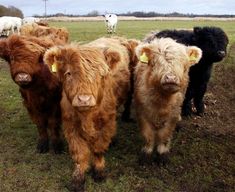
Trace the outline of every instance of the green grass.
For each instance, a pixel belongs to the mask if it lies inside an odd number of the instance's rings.
[[[115,143],[106,154],[106,162],[108,173],[108,177],[106,181],[102,183],[95,183],[88,173],[86,187],[88,192],[160,192],[179,192],[183,191],[190,192],[208,191],[219,192],[230,192],[235,191],[235,155],[234,151],[235,145],[235,137],[229,135],[219,136],[203,131],[204,127],[200,129],[189,123],[189,127],[183,128],[179,133],[175,133],[172,145],[171,154],[171,163],[165,167],[159,167],[155,165],[144,167],[140,167],[137,162],[139,152],[142,145],[142,140],[138,129],[136,123],[123,123],[118,119],[118,131]],[[37,140],[37,131],[35,126],[31,121],[26,111],[21,102],[21,98],[17,87],[11,79],[6,62],[0,61],[0,192],[30,192],[34,191],[41,192],[64,192],[68,191],[66,187],[70,182],[73,169],[73,163],[67,150],[63,155],[56,155],[51,152],[47,154],[37,154],[35,149]],[[225,22],[205,21],[119,21],[118,26],[117,35],[124,36],[130,38],[142,39],[146,34],[152,30],[159,30],[169,28],[191,28],[194,26],[215,26],[222,27],[229,36],[230,44],[235,43],[235,23],[229,21]],[[103,22],[54,22],[50,25],[57,26],[63,26],[69,29],[71,41],[88,42],[102,36],[106,36],[106,34]],[[234,61],[235,53],[228,58],[228,62]],[[235,63],[228,63],[232,66]]]
[[[142,39],[145,35],[151,31],[167,29],[173,29],[178,28],[189,29],[195,26],[214,26],[221,27],[228,35],[231,43],[235,42],[235,21],[119,21],[117,28],[117,35],[124,36],[130,38]],[[79,22],[51,22],[50,25],[61,27],[65,27],[69,29],[70,33],[70,40],[75,41],[80,41],[85,42],[90,41],[102,36],[106,35],[105,27],[104,26],[104,22],[100,21],[95,22],[93,21],[87,22],[81,21]]]

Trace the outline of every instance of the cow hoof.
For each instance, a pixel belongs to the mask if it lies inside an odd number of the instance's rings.
[[[182,116],[185,117],[190,117],[188,118],[192,117],[192,113],[190,112],[182,112]]]
[[[92,177],[95,182],[101,182],[105,180],[107,176],[107,174],[105,170],[97,170],[93,169],[92,172]]]
[[[204,116],[205,112],[204,114],[204,110],[197,110],[196,115],[201,117]]]
[[[180,132],[181,128],[182,130],[182,125],[177,124],[175,128],[175,130],[177,133]]]
[[[61,154],[64,150],[64,144],[62,140],[55,140],[57,141],[53,141],[52,144],[53,149],[55,154]]]
[[[193,113],[193,112],[191,108],[186,108],[188,109],[182,109],[182,111],[181,115],[185,117],[191,117]]]
[[[75,176],[77,177],[74,177],[70,186],[68,187],[69,191],[74,192],[85,192],[85,178],[81,176],[82,177]]]
[[[37,148],[37,152],[40,153],[47,153],[49,150],[49,140],[47,139],[42,139],[38,141]]]
[[[151,153],[149,154],[145,152],[142,151],[139,156],[139,157],[138,161],[140,166],[151,165],[153,163],[152,158],[152,154]]]
[[[160,166],[165,166],[170,163],[169,157],[168,153],[160,154],[158,152],[154,160],[160,168]]]

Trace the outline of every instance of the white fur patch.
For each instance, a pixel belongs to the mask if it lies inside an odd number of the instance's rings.
[[[168,141],[167,144],[161,144],[157,146],[157,150],[159,154],[161,154],[169,152],[170,148],[170,141]]]
[[[158,154],[162,154],[168,152],[169,152],[169,147],[164,144],[160,144],[159,146],[158,144],[157,151],[160,153]]]
[[[153,147],[146,147],[146,146],[142,148],[142,151],[148,154],[151,154],[153,151]]]

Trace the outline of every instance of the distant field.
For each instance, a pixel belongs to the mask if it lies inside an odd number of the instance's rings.
[[[215,76],[211,82],[206,99],[208,108],[206,115],[202,118],[194,118],[183,121],[183,128],[174,135],[171,152],[171,163],[165,167],[159,167],[155,165],[140,167],[137,162],[138,157],[142,144],[142,140],[136,123],[122,123],[118,117],[118,131],[115,143],[106,154],[108,177],[104,183],[95,183],[88,173],[86,187],[88,192],[235,192],[235,127],[234,112],[235,56],[235,21],[119,21],[116,34],[130,38],[142,39],[149,32],[153,30],[180,28],[190,29],[196,26],[215,26],[223,28],[229,37],[231,50],[226,60],[216,66]],[[5,61],[0,60],[0,192],[69,192],[67,187],[70,183],[73,167],[73,163],[67,149],[63,155],[55,155],[52,151],[47,154],[37,154],[35,149],[37,141],[37,131],[35,126],[30,120],[24,107],[17,87],[13,82],[9,74],[9,69]],[[70,31],[70,41],[88,42],[102,36],[107,36],[103,21],[82,21],[80,22],[50,22],[50,26],[66,27]],[[225,129],[224,134],[219,130]]]
[[[231,43],[235,41],[235,21],[119,21],[117,28],[117,35],[126,36],[124,37],[131,38],[142,39],[145,35],[151,31],[167,29],[190,29],[196,26],[215,26],[220,27],[225,30],[229,37]],[[107,35],[105,29],[103,21],[81,21],[79,22],[50,22],[51,25],[55,26],[64,27],[68,28],[71,34],[71,40],[82,41],[90,41],[95,39],[99,37]]]

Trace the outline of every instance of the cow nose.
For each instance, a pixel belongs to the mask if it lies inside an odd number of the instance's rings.
[[[90,106],[94,106],[96,105],[96,101],[93,95],[77,95],[74,99],[72,105],[75,106],[79,107],[83,107],[88,106],[86,107]]]
[[[16,78],[14,78],[16,83],[20,85],[25,85],[29,84],[32,80],[32,78],[29,74],[25,73],[19,73],[14,77]]]
[[[91,99],[91,95],[79,95],[78,98],[81,102],[87,102]]]
[[[218,51],[218,55],[221,57],[225,57],[225,53],[226,55],[225,51]]]
[[[176,75],[172,74],[166,74],[163,81],[165,82],[163,83],[177,83],[178,81],[178,79]]]

